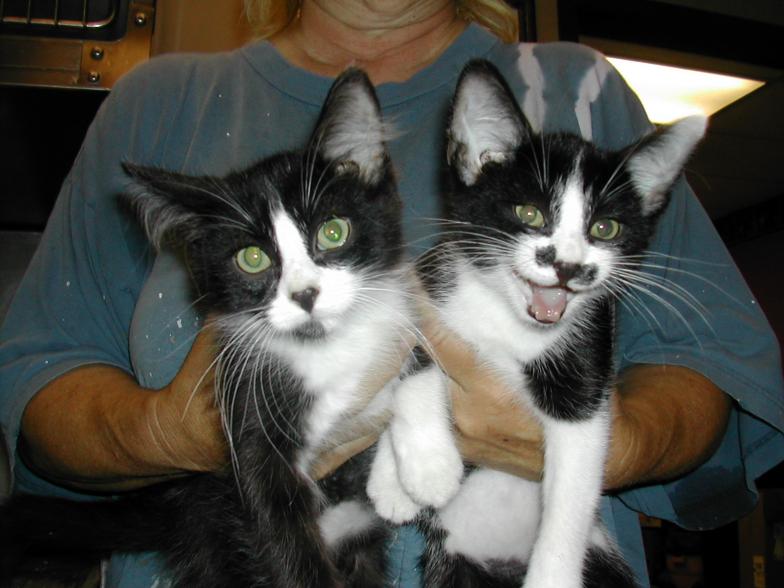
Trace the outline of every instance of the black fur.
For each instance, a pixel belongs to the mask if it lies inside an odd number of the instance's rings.
[[[53,498],[14,496],[0,511],[0,533],[4,539],[2,579],[7,580],[24,552],[65,553],[89,551],[103,556],[111,552],[161,551],[178,586],[190,588],[380,586],[384,575],[384,543],[389,532],[379,519],[362,532],[328,547],[322,538],[317,519],[327,507],[349,499],[366,503],[367,456],[355,458],[319,486],[296,464],[306,449],[305,422],[314,401],[312,393],[286,362],[259,349],[248,354],[224,354],[219,400],[233,449],[235,467],[211,474],[200,474],[98,503],[79,503]],[[204,312],[216,315],[222,350],[237,344],[230,317],[252,316],[264,325],[282,273],[281,253],[274,238],[271,211],[277,206],[286,211],[304,235],[315,235],[322,223],[333,217],[351,219],[351,231],[344,247],[322,251],[314,241],[305,244],[317,267],[350,267],[353,271],[383,274],[400,269],[402,250],[400,203],[388,156],[372,160],[365,169],[346,153],[320,151],[354,114],[351,100],[368,100],[380,116],[373,88],[364,74],[352,69],[335,82],[306,151],[279,154],[223,178],[195,177],[129,164],[123,166],[135,184],[130,200],[140,212],[152,241],[184,248]],[[252,276],[237,270],[235,254],[251,244],[261,247],[273,262],[269,270]],[[315,319],[281,337],[316,346],[330,334]],[[319,197],[303,198],[308,181]],[[302,307],[310,313],[316,291]]]
[[[610,301],[602,299],[595,302],[592,308],[586,309],[586,321],[591,327],[575,328],[566,335],[569,339],[568,343],[520,367],[528,380],[533,397],[540,410],[560,420],[579,420],[595,413],[606,399],[609,389],[607,383],[613,378],[612,350],[613,342],[613,310]]]

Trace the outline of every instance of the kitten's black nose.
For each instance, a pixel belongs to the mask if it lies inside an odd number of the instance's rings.
[[[313,287],[309,287],[300,291],[291,293],[291,299],[300,305],[306,312],[310,313],[314,306],[316,298],[319,294],[319,290]]]
[[[580,269],[580,265],[573,263],[565,263],[557,261],[552,264],[561,285],[564,285],[576,275]]]

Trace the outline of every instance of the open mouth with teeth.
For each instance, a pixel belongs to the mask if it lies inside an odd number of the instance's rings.
[[[567,306],[569,289],[558,286],[542,286],[529,281],[528,284],[531,290],[531,296],[528,307],[528,314],[538,322],[545,324],[553,324],[558,322],[561,318]]]

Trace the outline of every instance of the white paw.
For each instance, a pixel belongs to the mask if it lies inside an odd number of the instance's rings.
[[[440,508],[446,505],[457,493],[460,487],[464,471],[463,461],[450,434],[442,435],[434,435],[426,440],[420,435],[401,440],[402,434],[393,436],[400,482],[407,493],[419,504]],[[440,441],[436,437],[441,437]]]
[[[394,454],[392,448],[389,432],[385,431],[378,441],[377,452],[370,473],[366,489],[368,496],[371,500],[378,515],[387,520],[396,524],[411,522],[422,508],[406,492],[400,483]]]
[[[427,369],[404,380],[396,391],[395,415],[390,424],[390,431],[401,483],[413,500],[419,504],[440,508],[447,504],[458,492],[463,475],[463,463],[452,433],[449,409],[448,390],[444,375],[435,364]]]

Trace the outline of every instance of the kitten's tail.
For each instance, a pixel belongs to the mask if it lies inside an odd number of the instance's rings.
[[[166,503],[152,500],[149,493],[131,494],[120,499],[112,499],[96,502],[80,502],[59,498],[24,495],[13,496],[0,507],[0,534],[4,547],[0,552],[0,586],[11,581],[26,556],[66,557],[89,556],[97,559],[115,552],[159,551],[163,547],[167,531],[171,528],[173,512],[167,512]]]

